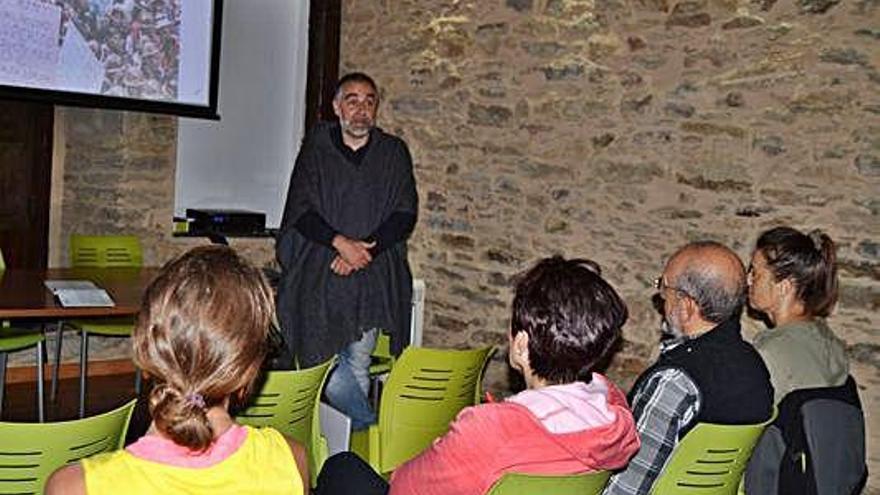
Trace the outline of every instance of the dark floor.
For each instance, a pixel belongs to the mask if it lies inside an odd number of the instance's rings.
[[[88,415],[92,415],[110,410],[121,405],[135,397],[134,384],[134,373],[126,374],[90,377],[88,382],[86,406]],[[2,415],[2,421],[37,422],[35,382],[7,385]],[[46,421],[60,421],[78,418],[79,385],[77,377],[60,381],[57,399],[53,402],[50,397],[50,379],[45,382]]]

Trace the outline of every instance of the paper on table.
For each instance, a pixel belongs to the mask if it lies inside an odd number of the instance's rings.
[[[59,291],[56,295],[62,306],[67,307],[111,307],[116,306],[114,302],[104,289],[96,288],[98,289],[66,289]]]
[[[50,280],[44,282],[45,286],[56,296],[63,307],[112,307],[116,304],[105,290],[97,286],[93,282],[86,280]]]
[[[92,281],[86,280],[46,280],[44,284],[55,296],[61,290],[86,289],[99,289]]]

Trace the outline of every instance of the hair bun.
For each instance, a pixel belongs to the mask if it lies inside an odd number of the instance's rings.
[[[208,447],[214,439],[213,429],[207,416],[208,403],[203,395],[198,393],[183,393],[178,386],[163,381],[155,385],[150,394],[149,403],[150,413],[158,429],[166,435],[175,443],[193,450],[202,451]]]

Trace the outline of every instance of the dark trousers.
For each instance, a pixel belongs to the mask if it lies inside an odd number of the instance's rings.
[[[389,488],[388,483],[357,455],[350,452],[342,452],[327,459],[318,477],[317,486],[312,493],[319,495],[387,495]]]

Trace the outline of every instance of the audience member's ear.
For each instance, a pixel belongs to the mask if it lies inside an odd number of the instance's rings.
[[[695,300],[688,296],[684,296],[681,306],[687,321],[690,322],[702,318],[701,312],[699,307]]]
[[[781,294],[787,299],[791,297],[796,295],[796,288],[794,284],[791,279],[787,278],[777,282],[777,286]]]
[[[528,348],[529,336],[525,331],[521,331],[516,333],[511,340],[511,364],[521,370],[524,366],[528,365]]]

